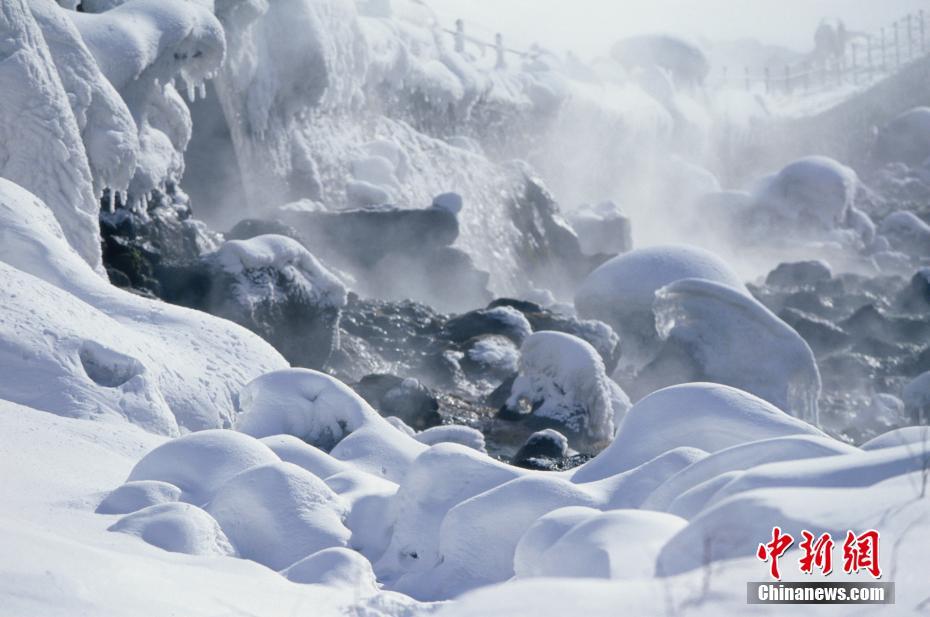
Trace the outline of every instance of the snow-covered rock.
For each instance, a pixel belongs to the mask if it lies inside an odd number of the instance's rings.
[[[324,585],[337,588],[345,588],[361,597],[377,594],[378,586],[370,562],[357,552],[343,547],[334,547],[319,551],[299,561],[282,571],[283,576],[296,583]]]
[[[624,362],[628,363],[641,356],[648,356],[648,351],[655,347],[655,335],[653,305],[658,290],[676,281],[689,278],[700,278],[728,285],[741,293],[748,294],[738,277],[723,261],[711,253],[702,249],[684,246],[658,246],[639,249],[611,259],[596,269],[582,282],[575,295],[575,305],[582,317],[602,320],[610,325],[619,333],[624,346]]]
[[[277,462],[279,458],[267,446],[252,438],[234,431],[217,429],[192,433],[167,442],[151,451],[134,466],[128,478],[128,482],[149,481],[167,482],[181,489],[183,500],[196,505],[202,505],[210,500],[220,486],[237,474],[255,466]]]
[[[197,506],[185,503],[165,503],[147,507],[124,517],[110,527],[109,531],[124,533],[136,536],[148,543],[168,551],[196,555],[235,556],[236,552],[221,528],[209,514]]]
[[[513,384],[506,406],[518,414],[522,400],[532,408],[533,415],[545,422],[552,422],[561,430],[577,437],[577,447],[595,451],[610,442],[614,432],[615,421],[620,421],[629,406],[628,398],[606,374],[603,361],[591,345],[579,338],[561,332],[537,332],[528,337],[521,347],[520,372]]]
[[[241,557],[256,561],[276,570],[281,570],[314,553],[327,548],[346,546],[351,534],[341,522],[346,512],[346,504],[321,480],[309,472],[291,463],[278,462],[251,467],[231,478],[218,488],[206,509],[219,523]]]
[[[95,511],[100,514],[128,514],[150,506],[173,502],[180,501],[182,496],[182,490],[171,483],[155,480],[140,480],[127,482],[114,490],[104,498]]]
[[[531,563],[524,563],[522,577],[633,579],[653,576],[659,553],[666,542],[686,525],[686,521],[676,516],[664,513],[633,510],[613,510],[608,512],[598,513],[577,523],[558,538],[542,553],[534,555]],[[562,510],[557,510],[545,516],[558,516]]]
[[[800,335],[756,300],[728,286],[702,279],[684,279],[658,290],[655,308],[656,327],[663,344],[655,359],[637,375],[637,391],[641,395],[666,385],[692,381],[711,381],[739,388],[762,398],[794,415],[814,424],[818,422],[818,399],[821,388],[820,373],[812,351]],[[765,355],[757,353],[760,348],[766,349]]]
[[[930,157],[930,107],[917,107],[900,114],[893,119],[879,131],[874,148],[874,154],[879,161],[886,162],[902,162],[914,167],[921,165]]]
[[[697,448],[711,453],[746,442],[791,435],[824,435],[818,429],[785,413],[764,400],[735,388],[716,384],[697,383],[669,387],[647,396],[631,408],[620,425],[613,443],[597,457],[579,469],[574,475],[575,481],[586,482],[602,479],[633,468],[675,448],[685,446]]]
[[[913,255],[925,255],[930,248],[930,226],[910,211],[896,211],[883,218],[878,227],[878,234],[887,240],[890,246],[896,250]]]

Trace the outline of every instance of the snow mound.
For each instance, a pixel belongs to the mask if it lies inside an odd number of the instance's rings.
[[[96,510],[97,514],[128,514],[152,506],[167,503],[181,501],[182,490],[169,482],[148,480],[128,482],[114,490],[100,503]]]
[[[335,588],[347,588],[360,597],[375,595],[379,589],[370,562],[357,552],[346,548],[334,547],[317,552],[301,560],[281,572],[283,576],[296,583],[324,585]]]
[[[126,516],[110,527],[109,531],[118,532],[136,536],[148,543],[168,551],[196,555],[235,556],[236,552],[218,524],[208,513],[194,505],[183,503],[165,503],[150,506]]]
[[[430,446],[440,443],[456,443],[470,448],[482,453],[486,453],[484,434],[480,431],[471,427],[456,425],[445,425],[430,428],[415,434],[414,438],[421,443]]]
[[[776,174],[762,181],[754,194],[755,208],[766,217],[765,222],[780,228],[808,234],[815,230],[829,231],[844,223],[852,207],[860,183],[855,171],[830,158],[821,156],[810,156],[792,162]],[[760,226],[759,233],[767,232]]]
[[[669,387],[651,394],[632,406],[619,428],[613,443],[597,457],[580,468],[573,477],[577,483],[603,479],[638,466],[674,448],[685,446],[697,448],[711,453],[743,443],[791,435],[810,435],[822,437],[823,433],[814,427],[785,413],[762,399],[732,387],[717,384],[695,383]]]
[[[875,147],[875,155],[883,162],[902,162],[914,167],[921,165],[930,157],[930,107],[917,107],[898,115],[879,131]]]
[[[516,578],[527,578],[543,576],[542,560],[550,548],[562,538],[570,530],[581,523],[593,519],[602,513],[599,509],[589,507],[576,506],[556,509],[540,517],[530,525],[520,539],[515,549],[514,558],[514,572]]]
[[[620,388],[610,380],[606,373],[603,361],[593,346],[578,337],[560,332],[541,331],[533,334],[526,339],[521,347],[520,372],[513,384],[506,406],[515,411],[523,399],[532,406],[534,415],[556,423],[560,429],[579,435],[579,446],[589,450],[596,450],[610,442],[614,432],[614,417],[622,417],[626,410],[621,402],[626,395],[614,394]]]
[[[271,270],[301,290],[302,296],[312,304],[328,307],[341,308],[346,304],[346,290],[343,284],[297,241],[283,236],[263,235],[246,240],[234,240],[226,242],[217,252],[206,258],[215,260],[223,270],[238,279],[237,291],[240,301],[247,305],[263,298],[270,282],[254,275],[255,271],[266,269]]]
[[[728,285],[742,293],[748,294],[738,277],[722,260],[706,250],[687,246],[657,246],[634,250],[605,262],[585,278],[575,295],[575,305],[581,317],[600,320],[609,324],[619,333],[625,347],[624,356],[643,354],[650,348],[655,337],[652,312],[656,291],[676,281],[689,278],[700,278]]]
[[[762,398],[802,419],[816,424],[818,420],[818,399],[821,387],[820,374],[812,351],[806,341],[794,330],[756,300],[728,286],[706,280],[687,279],[672,284],[658,291],[655,307],[656,330],[665,343],[658,357],[644,372],[660,386],[683,381],[711,381],[739,388]]]
[[[612,510],[585,518],[569,529],[556,540],[545,551],[538,555],[524,576],[579,578],[630,579],[651,577],[654,573],[656,561],[662,548],[667,541],[686,526],[686,521],[676,516],[664,513],[634,510]],[[561,513],[561,509],[546,516]]]
[[[881,237],[885,238],[893,249],[910,254],[925,254],[930,248],[930,226],[910,211],[896,211],[885,217],[878,226],[878,232]]]
[[[692,508],[696,497],[688,493],[696,487],[715,480],[723,475],[768,463],[792,460],[801,460],[857,452],[856,448],[830,438],[811,435],[793,435],[742,443],[717,451],[670,477],[652,492],[643,504],[644,508],[671,512],[686,518],[690,512],[683,507],[686,501]],[[687,497],[679,504],[678,499],[683,496]]]
[[[278,462],[278,458],[267,446],[250,437],[234,431],[217,429],[192,433],[162,444],[143,457],[131,470],[128,481],[156,480],[172,484],[183,490],[182,499],[187,502],[200,505],[208,502],[222,485],[237,474],[254,466]]]
[[[893,430],[878,436],[861,445],[861,449],[866,451],[910,445],[916,448],[921,448],[930,443],[930,427],[924,426],[911,426]]]
[[[206,509],[219,523],[241,557],[255,561],[276,570],[281,570],[310,555],[326,548],[346,546],[351,533],[342,523],[347,508],[341,498],[316,476],[291,463],[278,462],[252,467],[238,474],[219,487]]]
[[[349,387],[328,375],[307,369],[294,368],[267,373],[247,384],[240,394],[240,415],[235,428],[239,431],[259,438],[282,434],[291,435],[324,449],[331,449],[347,435],[369,423],[383,421],[380,415]]]
[[[294,436],[283,434],[262,438],[260,441],[267,446],[283,461],[295,464],[303,468],[324,480],[329,477],[352,468],[345,463],[336,459],[319,449]]]

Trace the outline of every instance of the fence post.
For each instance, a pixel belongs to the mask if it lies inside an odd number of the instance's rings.
[[[895,20],[894,25],[894,35],[895,57],[895,69],[899,68],[901,64],[900,43],[900,33],[899,22]]]
[[[750,70],[748,66],[746,66],[745,68],[744,66],[745,80],[745,84],[746,90],[747,92],[751,90],[750,74]]]
[[[766,95],[771,93],[771,87],[770,70],[768,66],[764,66],[764,77]]]
[[[924,9],[920,9],[920,53],[924,54],[927,53],[927,17],[924,13]]]
[[[851,64],[852,82],[854,85],[858,83],[857,66],[857,45],[855,42],[851,44]]]
[[[872,37],[871,35],[866,35],[866,71],[867,79],[872,80],[873,74]]]
[[[728,87],[728,69],[727,65],[722,67],[722,72],[723,86],[724,88]]]
[[[456,28],[455,39],[455,51],[460,54],[465,52],[465,25],[463,19],[459,18],[455,23]]]
[[[784,90],[786,95],[790,95],[792,91],[791,75],[790,70],[790,66],[786,64],[784,68],[784,79],[785,83]]]
[[[914,49],[912,15],[908,14],[906,18],[907,29],[908,49],[908,62],[914,58]]]
[[[887,71],[887,63],[886,40],[886,28],[882,26],[881,31],[881,69],[883,73]]]
[[[506,68],[507,65],[505,55],[505,50],[502,33],[496,33],[495,38],[496,60],[496,68],[501,69]]]

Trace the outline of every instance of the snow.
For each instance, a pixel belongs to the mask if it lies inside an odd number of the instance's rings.
[[[683,355],[696,365],[696,373],[674,381],[711,381],[736,387],[756,395],[796,416],[814,424],[819,423],[818,402],[821,386],[820,373],[812,351],[804,339],[759,302],[729,286],[701,279],[685,279],[658,290],[655,308],[656,328],[667,349],[679,356]],[[766,349],[765,355],[757,353],[760,348]]]
[[[226,242],[214,253],[204,258],[218,263],[223,270],[237,278],[237,292],[242,301],[247,304],[258,302],[255,298],[262,298],[266,296],[264,285],[248,275],[251,271],[266,269],[273,270],[300,290],[302,297],[312,304],[325,307],[342,308],[346,303],[347,290],[338,278],[328,270],[297,241],[283,236],[262,235],[246,240],[234,240]]]
[[[137,164],[129,188],[133,201],[144,203],[151,190],[164,190],[168,183],[178,184],[184,171],[183,155],[191,136],[190,113],[173,84],[176,79],[183,83],[189,100],[194,100],[204,80],[213,76],[223,61],[226,51],[226,41],[222,26],[207,7],[182,0],[132,0],[97,14],[66,11],[102,72],[125,102],[138,130]]]
[[[216,429],[192,433],[166,443],[151,451],[134,466],[128,477],[129,482],[150,480],[170,483],[182,490],[182,500],[197,505],[202,505],[210,501],[218,489],[235,475],[254,466],[276,462],[278,458],[268,447],[256,440],[232,431]]]
[[[30,351],[6,357],[5,370],[22,377],[0,382],[0,396],[58,413],[121,417],[166,434],[224,426],[232,420],[236,390],[251,379],[286,364],[281,355],[255,335],[238,326],[211,316],[144,298],[113,287],[96,274],[64,240],[64,234],[50,210],[34,196],[6,180],[0,179],[0,263],[8,284],[2,286],[5,328],[16,328],[18,335],[5,337],[9,349],[28,344]],[[61,344],[48,345],[45,333],[50,327]],[[45,379],[60,386],[55,389],[36,388]]]
[[[380,417],[364,400],[347,386],[328,376],[312,370],[295,368],[268,373],[247,384],[240,396],[240,413],[236,427],[239,431],[258,438],[284,434],[297,437],[311,444],[330,449],[346,435],[370,423],[379,423]]]
[[[295,583],[324,585],[350,590],[359,597],[371,596],[377,594],[378,588],[370,563],[363,557],[352,550],[340,547],[335,547],[319,551],[297,562],[282,572],[284,576]]]
[[[859,185],[858,175],[852,169],[832,159],[822,156],[809,156],[790,163],[775,175],[761,181],[755,192],[755,206],[763,218],[758,225],[772,224],[804,234],[810,234],[815,231],[831,230],[844,222],[851,208]],[[765,234],[765,230],[759,226],[758,233]]]
[[[601,320],[609,324],[619,333],[624,345],[624,363],[645,354],[654,344],[652,312],[656,291],[676,281],[689,278],[700,278],[728,285],[742,294],[748,294],[738,276],[719,258],[704,249],[685,246],[656,246],[638,249],[611,259],[600,266],[585,278],[575,295],[575,305],[581,317]]]
[[[100,514],[128,514],[155,505],[180,501],[182,493],[181,489],[171,483],[155,480],[143,480],[127,482],[107,495],[95,511]]]
[[[559,578],[611,579],[635,579],[651,577],[655,571],[655,564],[663,545],[686,525],[686,521],[672,514],[634,510],[613,510],[605,513],[598,512],[574,525],[558,538],[541,554],[535,555],[528,573],[523,576]],[[558,515],[563,510],[557,510],[546,516]]]
[[[734,388],[717,384],[697,383],[669,387],[651,394],[633,405],[620,425],[613,443],[597,457],[579,469],[573,478],[577,481],[588,482],[605,478],[638,466],[674,448],[685,446],[697,448],[711,453],[746,442],[790,435],[824,435],[818,429],[785,413],[762,399]]]
[[[346,513],[346,504],[321,479],[291,463],[277,462],[252,467],[231,478],[219,487],[206,509],[219,523],[240,555],[276,570],[284,569],[307,556],[324,549],[346,545],[351,533],[343,524],[342,520]]]
[[[619,387],[611,382],[605,371],[603,361],[593,346],[579,338],[566,333],[542,331],[530,335],[521,346],[520,369],[506,404],[509,409],[516,410],[521,400],[525,400],[533,407],[533,415],[556,422],[560,426],[581,436],[580,443],[589,448],[596,448],[610,442],[613,435],[615,417],[622,417],[628,404]]]
[[[164,503],[146,507],[122,518],[108,530],[135,536],[152,545],[167,551],[195,555],[235,556],[236,552],[215,520],[203,510],[193,505],[184,503]]]
[[[507,404],[558,424],[594,458],[564,473],[517,468],[486,454],[485,435],[472,427],[443,425],[417,433],[397,419],[384,419],[351,388],[325,373],[293,367],[257,336],[227,321],[116,289],[101,276],[99,197],[125,191],[144,225],[147,196],[178,184],[193,126],[177,82],[191,99],[204,98],[208,79],[227,122],[250,208],[339,208],[357,202],[440,208],[455,214],[462,229],[457,245],[490,273],[494,291],[525,291],[571,313],[520,271],[520,255],[538,239],[516,227],[507,209],[529,164],[495,162],[530,152],[569,204],[618,198],[637,220],[654,205],[637,199],[655,188],[662,204],[646,232],[665,234],[669,217],[692,220],[698,199],[721,185],[699,162],[669,153],[703,151],[713,125],[701,92],[686,92],[706,75],[706,58],[687,42],[658,36],[625,45],[630,72],[606,60],[593,70],[549,52],[490,70],[472,51],[459,55],[427,6],[411,1],[294,0],[231,2],[168,0],[86,0],[81,14],[70,0],[9,0],[0,4],[0,473],[5,482],[0,514],[0,606],[10,615],[362,615],[380,617],[608,614],[724,614],[744,604],[743,585],[762,576],[754,551],[775,525],[843,534],[846,529],[880,528],[901,612],[925,610],[928,466],[927,427],[898,428],[857,448],[827,436],[816,427],[820,375],[810,348],[796,332],[753,299],[729,266],[705,250],[657,245],[609,260],[582,281],[574,303],[581,317],[598,317],[618,328],[626,362],[616,377],[647,394],[633,406],[591,344],[567,334],[533,330],[521,312],[503,307],[487,310],[522,347],[489,335],[458,352],[502,374],[519,372]],[[916,214],[899,210],[876,227],[852,199],[863,187],[850,167],[813,156],[793,163],[755,188],[748,207],[782,237],[832,241],[850,237],[883,268],[901,266],[896,250],[924,255],[930,233]],[[348,303],[346,286],[297,242],[277,235],[225,243],[207,258],[238,282],[247,302],[264,294],[258,270],[295,282],[314,303],[338,310]],[[893,393],[874,393],[867,414],[924,416],[927,405],[927,374]],[[890,140],[899,124],[917,128],[893,144],[894,156],[922,158],[926,110],[917,109],[881,131]],[[616,342],[608,327],[588,322],[591,332]]]
[[[13,0],[0,6],[0,37],[4,42],[0,52],[3,61],[0,73],[0,176],[34,193],[45,202],[54,214],[67,241],[87,264],[99,274],[103,273],[99,243],[98,204],[94,194],[91,171],[80,133],[80,129],[48,46],[26,0]]]

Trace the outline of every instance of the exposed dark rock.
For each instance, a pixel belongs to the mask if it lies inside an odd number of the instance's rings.
[[[611,374],[618,364],[621,352],[621,344],[618,336],[608,324],[597,320],[583,320],[562,315],[530,302],[505,298],[500,298],[489,304],[488,309],[503,306],[508,306],[521,312],[530,324],[533,331],[558,331],[574,335],[590,343],[598,352],[604,361],[607,373]]]
[[[807,342],[818,357],[837,350],[850,343],[851,338],[843,329],[827,320],[798,310],[789,308],[782,311],[778,316],[800,334]]]
[[[765,281],[767,285],[790,289],[809,286],[832,278],[832,272],[830,268],[825,262],[816,260],[782,263],[769,273]]]
[[[463,343],[471,339],[485,335],[499,335],[507,338],[517,345],[521,345],[523,341],[532,331],[531,326],[519,311],[506,307],[496,307],[492,308],[475,310],[449,319],[444,326],[443,335],[450,340],[456,343]]]
[[[583,253],[578,236],[563,217],[558,205],[539,179],[527,177],[522,191],[517,194],[511,203],[511,218],[524,237],[518,247],[518,254],[524,271],[535,286],[549,289],[561,296],[573,295],[575,285],[601,263],[610,257],[609,255],[587,256]]]

